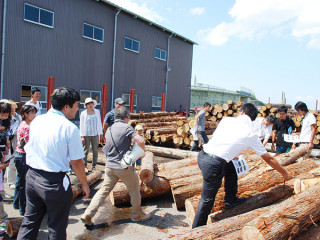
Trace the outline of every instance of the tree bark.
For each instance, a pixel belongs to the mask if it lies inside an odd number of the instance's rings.
[[[196,152],[192,152],[184,150],[170,148],[160,147],[151,146],[147,146],[145,147],[146,151],[154,152],[154,155],[164,157],[178,159],[183,159],[194,156],[198,157],[198,153]]]
[[[247,193],[252,194],[257,194],[262,192],[270,188],[283,183],[283,178],[281,174],[274,170],[262,173],[258,170],[254,171],[258,174],[251,174],[249,178],[247,176],[238,180],[238,195]],[[296,176],[307,172],[313,169],[317,168],[317,164],[311,159],[307,159],[285,167],[292,175],[292,176]],[[200,201],[200,197],[201,196],[197,195],[187,200],[186,203],[186,208],[189,219],[193,219],[194,216]],[[221,187],[216,195],[215,202],[212,212],[216,212],[223,209],[224,203],[224,197],[225,195],[223,186]],[[266,192],[265,194],[267,195],[271,194]],[[239,205],[242,206],[243,204]]]
[[[170,184],[172,193],[177,209],[179,209],[184,208],[185,204],[185,200],[201,192],[203,179],[201,174],[197,175],[187,177],[170,180]]]
[[[208,222],[213,222],[217,221],[247,212],[251,211],[258,208],[273,204],[273,203],[278,202],[291,196],[295,194],[294,187],[295,183],[297,179],[292,179],[284,184],[280,184],[260,193],[254,191],[250,192],[244,192],[241,196],[248,198],[244,203],[231,209],[227,210],[225,209],[214,213],[209,216]],[[320,171],[320,166],[306,173],[303,173],[296,177],[299,179],[309,179],[318,175]]]
[[[174,240],[191,239],[208,240],[221,238],[228,239],[235,239],[233,238],[227,238],[226,236],[241,230],[244,225],[255,218],[269,210],[273,206],[268,206],[268,207],[257,209],[253,211],[243,214],[225,219],[221,221],[210,224],[193,229],[184,231],[179,234],[170,236],[164,240]]]
[[[241,235],[243,240],[260,239],[291,239],[296,236],[306,228],[310,226],[314,223],[320,220],[320,199],[319,195],[320,191],[320,183],[311,187],[305,191],[282,202],[276,207],[271,209],[267,212],[247,223],[242,229]]]
[[[154,176],[154,166],[153,153],[151,152],[146,152],[144,157],[142,159],[141,164],[141,168],[139,172],[139,177],[142,182],[147,183],[151,182]]]
[[[197,163],[197,157],[195,156],[191,156],[193,157],[186,158],[182,160],[169,162],[167,163],[162,163],[157,165],[157,169],[160,171],[166,171],[171,170],[178,169],[192,165],[196,165]]]
[[[89,187],[90,186],[92,185],[102,177],[102,172],[98,171],[93,171],[92,173],[87,176],[86,176]],[[82,186],[80,182],[78,181],[77,181],[73,183],[72,188],[73,196],[73,200],[83,192],[82,190]]]
[[[16,218],[8,220],[6,224],[6,232],[9,237],[12,238],[17,236],[21,225],[23,220],[23,217],[18,217],[20,218]]]
[[[140,187],[141,198],[144,199],[144,198],[148,198],[160,195],[166,193],[170,191],[170,185],[168,180],[164,178],[156,176],[154,176],[153,180],[145,185]],[[115,187],[111,192],[110,194],[110,198],[111,202],[114,206],[123,205],[130,203],[130,196],[126,187],[124,183],[122,182],[118,182]]]

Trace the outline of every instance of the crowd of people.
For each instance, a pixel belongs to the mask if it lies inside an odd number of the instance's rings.
[[[119,179],[125,184],[130,195],[132,208],[131,221],[147,221],[153,216],[142,211],[140,190],[138,176],[133,165],[124,168],[121,161],[133,143],[145,150],[145,145],[143,134],[143,126],[137,125],[135,130],[128,123],[130,112],[125,106],[124,99],[116,98],[114,102],[114,109],[107,113],[102,124],[100,113],[96,108],[97,102],[91,98],[86,98],[83,106],[85,110],[81,112],[79,128],[69,120],[74,119],[79,110],[80,96],[78,92],[70,88],[61,87],[54,90],[51,96],[51,108],[47,113],[41,114],[42,107],[39,101],[41,94],[40,90],[36,88],[31,89],[31,100],[23,105],[18,113],[18,103],[4,99],[0,100],[0,155],[1,161],[0,192],[0,221],[6,220],[7,216],[3,206],[3,200],[6,196],[4,191],[3,176],[6,169],[8,186],[14,188],[13,206],[24,217],[17,239],[37,239],[38,232],[44,215],[48,215],[47,225],[50,239],[66,239],[66,230],[73,197],[70,180],[68,173],[71,169],[81,183],[84,199],[89,197],[90,191],[86,177],[88,171],[95,171],[98,155],[99,143],[105,143],[104,151],[106,156],[106,164],[104,181],[80,219],[87,225],[93,225],[93,218]],[[240,152],[245,149],[251,148],[266,161],[269,165],[282,174],[285,180],[291,179],[291,175],[278,163],[276,159],[267,153],[265,146],[272,134],[272,147],[278,153],[288,152],[292,147],[307,148],[309,154],[313,147],[316,121],[313,115],[309,113],[306,104],[299,101],[295,106],[296,111],[303,117],[303,122],[299,146],[295,143],[288,143],[284,141],[284,134],[294,134],[295,128],[293,121],[287,116],[287,108],[283,106],[279,107],[280,118],[276,119],[271,116],[264,118],[257,118],[258,110],[253,104],[247,103],[242,106],[239,117],[233,118],[223,118],[209,141],[205,131],[205,112],[209,110],[211,105],[205,102],[203,110],[196,116],[196,122],[194,133],[201,139],[202,145],[196,140],[192,152],[203,146],[198,156],[198,164],[203,176],[203,185],[200,202],[193,223],[193,228],[206,224],[208,216],[213,206],[217,192],[221,185],[223,176],[225,180],[225,208],[232,208],[247,199],[237,197],[237,181],[238,177],[232,161],[237,159]],[[91,145],[93,155],[92,168],[88,170],[87,157]]]

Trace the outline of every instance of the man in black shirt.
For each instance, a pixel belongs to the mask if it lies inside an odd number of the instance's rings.
[[[287,116],[287,112],[288,108],[284,105],[280,105],[278,109],[279,115],[280,113],[280,118],[276,119],[273,125],[273,130],[272,143],[271,150],[275,151],[274,141],[275,143],[275,137],[277,137],[276,140],[276,152],[277,154],[286,153],[290,151],[292,146],[292,143],[286,142],[284,140],[284,134],[291,134],[291,132],[295,130],[295,125],[292,119]]]

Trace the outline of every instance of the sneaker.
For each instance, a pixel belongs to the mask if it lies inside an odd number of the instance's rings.
[[[93,225],[93,223],[90,216],[89,216],[85,214],[83,214],[80,219],[81,219],[81,220],[84,224],[89,226]]]
[[[5,197],[3,198],[8,199],[12,199],[14,197],[10,195],[6,193],[5,192]]]
[[[147,214],[143,212],[142,212],[136,217],[132,217],[131,220],[135,222],[145,221],[149,220],[152,216],[151,214]]]
[[[241,204],[246,201],[246,198],[244,197],[239,197],[241,198],[236,198],[236,200],[232,202],[225,202],[225,209],[230,209],[236,206]]]

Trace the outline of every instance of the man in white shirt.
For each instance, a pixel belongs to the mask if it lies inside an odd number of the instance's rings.
[[[209,142],[203,146],[203,150],[198,154],[198,164],[203,176],[203,184],[200,202],[193,222],[192,229],[206,224],[208,216],[210,213],[214,204],[215,197],[221,185],[223,176],[225,179],[225,208],[229,209],[244,202],[245,198],[237,198],[236,195],[238,190],[237,179],[237,175],[232,160],[237,158],[239,153],[244,149],[251,148],[266,161],[269,165],[282,174],[285,180],[290,179],[291,175],[278,163],[276,159],[269,155],[266,151],[258,137],[252,130],[252,121],[254,121],[258,113],[258,111],[254,105],[250,103],[245,103],[241,109],[241,113],[239,117],[235,118],[228,117],[223,119],[218,126]]]
[[[295,109],[302,118],[302,127],[299,140],[300,140],[300,143],[298,148],[308,148],[307,153],[303,158],[305,159],[309,157],[313,148],[314,144],[313,143],[316,131],[316,119],[313,114],[308,111],[307,105],[303,102],[300,101],[296,103],[295,108]]]
[[[66,230],[68,223],[68,218],[73,198],[73,195],[69,178],[66,174],[70,165],[81,183],[83,192],[86,198],[90,195],[90,190],[86,178],[84,166],[82,159],[84,156],[79,130],[69,119],[73,119],[79,109],[80,94],[73,89],[67,88],[57,88],[52,95],[52,109],[45,114],[35,118],[30,125],[30,136],[29,141],[24,148],[26,152],[26,162],[30,167],[26,176],[26,210],[22,224],[17,239],[28,239],[32,240],[37,239],[39,228],[43,218],[47,212],[48,216],[48,223],[49,239],[66,239]]]
[[[32,105],[36,107],[37,111],[36,117],[37,116],[41,115],[41,111],[42,107],[41,102],[40,104],[39,100],[41,96],[41,92],[39,88],[33,87],[35,88],[32,88],[30,92],[31,94],[31,100],[25,103],[25,105]]]

